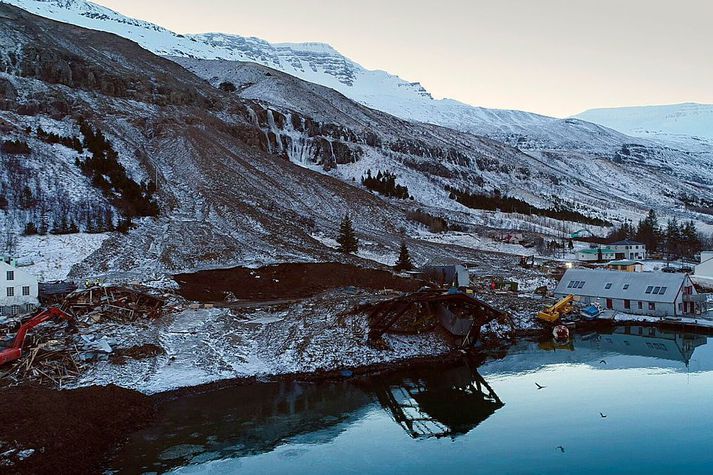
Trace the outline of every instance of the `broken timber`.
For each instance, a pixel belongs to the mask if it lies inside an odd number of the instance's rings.
[[[505,323],[509,322],[509,315],[474,297],[463,293],[448,293],[438,290],[423,290],[418,292],[377,303],[372,308],[369,314],[370,329],[369,334],[369,341],[373,343],[380,339],[384,334],[390,331],[400,331],[398,325],[405,315],[421,314],[432,329],[438,322],[452,334],[458,337],[463,337],[462,344],[466,345],[477,341],[479,337],[482,326],[495,320]]]

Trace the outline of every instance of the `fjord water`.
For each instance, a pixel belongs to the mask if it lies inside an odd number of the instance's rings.
[[[447,368],[407,370],[392,375],[317,384],[290,382],[260,384],[224,389],[169,401],[161,406],[157,420],[135,435],[113,457],[110,466],[120,472],[130,473],[174,471],[178,473],[397,473],[420,474],[443,473],[502,473],[525,474],[554,473],[711,473],[713,469],[713,344],[709,337],[656,330],[652,328],[630,327],[607,332],[577,335],[569,345],[557,345],[550,341],[522,341],[512,346],[501,359],[489,360],[478,368],[467,362]]]

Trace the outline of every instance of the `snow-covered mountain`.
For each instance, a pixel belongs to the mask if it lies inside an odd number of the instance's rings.
[[[577,118],[612,128],[629,135],[650,138],[673,136],[685,136],[696,137],[707,140],[713,143],[713,104],[683,103],[681,104],[633,107],[591,109],[577,115]]]
[[[368,70],[337,52],[329,45],[317,43],[292,43],[272,44],[257,38],[215,33],[192,35],[181,35],[151,23],[126,17],[110,9],[82,0],[4,0],[34,14],[88,28],[114,33],[134,41],[158,55],[192,58],[255,62],[281,71],[304,80],[331,88],[364,105],[404,119],[430,123],[489,137],[526,150],[615,150],[632,140],[600,126],[577,119],[559,119],[521,111],[492,109],[471,106],[451,99],[435,100],[418,82],[409,82],[383,71]]]
[[[713,173],[709,157],[648,143],[592,124],[607,145],[597,150],[513,147],[495,140],[431,124],[404,120],[355,102],[339,92],[252,62],[160,57],[118,36],[45,19],[6,4],[0,4],[0,145],[0,227],[20,233],[27,222],[43,221],[48,213],[53,226],[70,212],[80,218],[113,205],[119,212],[139,203],[129,178],[142,190],[154,190],[159,216],[142,218],[129,233],[111,237],[78,272],[115,271],[154,274],[207,267],[340,258],[330,242],[343,215],[349,212],[366,251],[379,256],[396,253],[403,232],[413,237],[409,244],[414,257],[420,260],[470,252],[456,241],[445,243],[428,228],[439,216],[477,233],[491,227],[553,233],[562,223],[548,216],[523,216],[472,209],[468,197],[503,194],[552,211],[587,224],[596,216],[611,220],[636,219],[653,207],[665,214],[676,208],[677,216],[709,222],[710,218],[684,206],[683,196],[700,198],[694,204],[704,207],[713,201]],[[80,118],[100,130],[112,143],[113,170],[128,175],[106,184],[88,151],[74,145],[73,137],[83,134]],[[360,181],[371,170],[392,173],[400,186],[407,186],[410,199],[387,198],[370,192]],[[224,79],[232,82],[233,87],[219,87]],[[107,147],[97,138],[92,146]],[[89,230],[89,219],[79,225]]]

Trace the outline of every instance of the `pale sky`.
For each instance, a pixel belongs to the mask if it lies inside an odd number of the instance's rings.
[[[92,0],[129,16],[145,19],[180,33],[220,32],[259,37],[272,42],[325,42],[368,69],[382,69],[411,81],[420,81],[436,98],[449,97],[477,106],[526,110],[561,117],[571,115],[590,108],[694,102],[713,103],[713,0],[445,0],[437,1],[415,0],[248,0]]]

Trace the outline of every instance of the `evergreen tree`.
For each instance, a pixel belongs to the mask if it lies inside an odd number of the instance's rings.
[[[37,228],[34,223],[30,221],[30,222],[26,223],[25,228],[23,234],[27,236],[32,235],[36,235],[38,232]]]
[[[398,259],[395,266],[395,270],[398,272],[403,271],[409,271],[413,269],[413,264],[411,260],[409,252],[405,241],[402,240],[400,249],[400,253]]]
[[[133,223],[131,218],[132,217],[128,216],[119,220],[119,222],[116,228],[117,231],[123,234],[126,234],[133,227]]]
[[[691,220],[682,225],[681,232],[681,252],[683,256],[691,258],[702,249],[702,240],[696,228],[695,223]]]
[[[38,230],[38,234],[41,235],[47,235],[48,233],[49,227],[47,218],[43,215],[40,221],[40,224]]]
[[[682,242],[681,230],[678,223],[678,221],[675,217],[668,220],[665,232],[665,238],[667,255],[670,257],[680,255],[681,242]]]
[[[636,240],[646,245],[647,252],[651,253],[655,253],[658,249],[661,237],[661,231],[659,227],[658,219],[655,211],[652,208],[645,219],[640,221],[637,230],[635,237]]]
[[[356,253],[358,250],[358,239],[353,231],[352,222],[348,214],[344,216],[344,217],[340,225],[340,230],[337,239],[339,246],[338,250],[343,253],[347,254]]]

